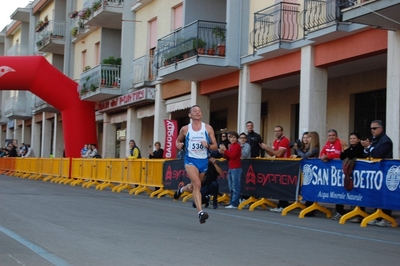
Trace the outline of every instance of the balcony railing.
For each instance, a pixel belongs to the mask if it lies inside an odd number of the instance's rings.
[[[197,55],[225,56],[226,23],[213,22],[207,21],[196,21],[158,40],[157,51],[156,67],[159,68],[172,64],[184,59]]]
[[[51,40],[52,39],[62,39],[64,38],[65,30],[65,22],[53,21],[49,21],[47,26],[41,30],[42,31],[36,33],[36,44],[39,49],[44,46],[48,44]]]
[[[311,32],[331,25],[337,22],[338,14],[339,9],[337,5],[341,0],[306,0],[304,6],[304,10],[302,14],[303,19],[302,26],[305,32]]]
[[[264,9],[254,14],[254,28],[250,35],[250,39],[254,50],[280,41],[291,42],[297,40],[299,36],[299,25],[298,21],[299,15],[299,4],[282,2]]]
[[[7,56],[24,56],[28,55],[28,46],[23,45],[19,44],[16,44],[7,50]]]
[[[155,79],[156,69],[153,64],[154,56],[146,55],[141,57],[134,60],[133,60],[132,64],[133,68],[133,74],[132,85],[135,86],[135,84],[150,82],[154,80]]]
[[[32,114],[28,113],[27,102],[25,97],[18,96],[14,96],[6,100],[4,108],[4,113],[7,118],[12,119],[18,119],[28,117]]]
[[[81,74],[81,78],[79,82],[79,90],[81,96],[89,92],[94,92],[101,88],[112,88],[119,89],[120,85],[120,65],[108,65],[102,64],[94,67],[86,71]]]

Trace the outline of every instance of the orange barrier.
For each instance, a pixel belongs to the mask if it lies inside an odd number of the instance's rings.
[[[29,162],[28,160],[24,160],[24,158],[18,157],[16,158],[15,159],[15,170],[16,170],[12,175],[16,177],[20,177],[28,172],[29,168]]]

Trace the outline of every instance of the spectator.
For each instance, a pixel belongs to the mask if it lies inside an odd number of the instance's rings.
[[[6,157],[18,157],[18,154],[16,148],[18,147],[13,144],[16,142],[9,142],[7,146],[8,150],[8,156]]]
[[[202,186],[200,191],[202,196],[202,203],[205,204],[206,209],[209,205],[210,199],[210,195],[213,196],[213,209],[217,209],[218,207],[218,195],[219,191],[218,176],[222,176],[223,172],[219,165],[217,163],[216,159],[212,157],[210,157],[208,163],[208,168],[205,174],[205,178],[202,182]],[[196,207],[195,203],[193,201],[193,207],[197,208]]]
[[[343,160],[350,159],[350,160],[363,157],[363,147],[361,144],[361,138],[359,133],[357,132],[351,132],[349,136],[349,140],[350,146],[346,149],[340,154],[340,159]],[[342,204],[337,204],[335,205],[336,213],[332,218],[334,220],[339,220],[346,212],[344,209],[344,205]],[[350,179],[350,175],[346,177],[346,174],[344,170],[345,175],[345,185],[346,187],[346,182],[350,182],[346,180],[347,178]],[[351,220],[355,223],[357,217]]]
[[[253,130],[254,126],[252,121],[248,121],[246,124],[247,132],[248,130],[247,137],[247,141],[249,144],[251,148],[251,158],[264,157],[265,153],[263,149],[261,148],[259,144],[263,142],[261,136]]]
[[[89,155],[89,158],[101,158],[101,157],[96,147],[96,144],[91,144],[91,151]]]
[[[134,140],[130,140],[129,145],[129,153],[128,158],[130,159],[134,159],[141,158],[141,154],[140,150],[136,145]]]
[[[307,136],[308,148],[306,152],[302,149],[298,149],[297,152],[297,158],[299,158],[299,157],[304,159],[307,158],[318,158],[320,151],[319,135],[317,132],[313,131],[309,132],[308,132]]]
[[[84,157],[86,154],[88,150],[88,144],[84,144],[84,146],[81,151],[81,157]]]
[[[290,148],[290,142],[288,138],[284,136],[283,131],[283,127],[278,125],[279,126],[276,126],[274,130],[276,139],[275,140],[272,147],[270,147],[267,145],[263,143],[259,144],[259,146],[265,150],[270,156],[274,156],[277,158],[290,158],[291,153]],[[288,201],[283,200],[279,200],[277,207],[275,208],[270,209],[270,211],[280,213],[282,212],[284,208],[288,206]]]
[[[31,144],[26,144],[27,151],[26,152],[24,155],[21,156],[25,158],[30,157],[35,157],[34,151],[33,150],[30,145]]]
[[[300,140],[296,140],[293,144],[294,154],[290,156],[293,158],[302,158],[302,156],[298,153],[304,154],[308,152],[309,150],[309,144],[308,133],[310,132],[304,132],[302,136],[301,142]]]
[[[230,142],[229,137],[229,132],[224,132],[226,133],[222,133],[221,136],[221,140],[220,144],[223,144],[228,150]],[[219,148],[219,145],[218,146]]]
[[[86,148],[86,153],[80,156],[82,156],[82,158],[90,158],[90,154],[92,153],[91,144],[85,144]]]
[[[228,183],[229,189],[231,193],[230,202],[225,208],[235,209],[238,207],[240,198],[241,188],[241,182],[242,166],[240,158],[241,156],[241,147],[238,141],[239,136],[237,132],[234,131],[230,133],[230,143],[229,148],[221,144],[218,150],[228,161]]]
[[[241,148],[241,159],[247,159],[251,158],[251,148],[249,144],[247,142],[247,136],[244,132],[242,133],[241,133],[239,137]]]
[[[383,122],[380,120],[375,120],[371,122],[372,142],[368,139],[360,142],[364,148],[364,157],[381,158],[393,159],[393,145],[392,141],[384,132]],[[383,219],[377,219],[368,223],[369,225],[386,226],[391,226],[390,222]],[[393,211],[384,209],[382,210],[386,215],[391,215]]]
[[[165,150],[161,149],[161,144],[158,140],[156,143],[155,141],[154,147],[155,145],[155,150],[153,152],[149,151],[149,158],[152,159],[159,159],[163,158],[163,155],[164,151]]]
[[[338,137],[337,131],[333,129],[329,129],[331,130],[328,130],[328,140],[322,149],[320,154],[320,158],[323,162],[327,162],[328,161],[335,158],[340,158],[340,155],[342,151],[342,144],[339,138]]]

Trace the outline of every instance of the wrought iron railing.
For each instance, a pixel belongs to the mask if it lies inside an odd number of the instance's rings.
[[[299,25],[298,21],[299,13],[299,4],[281,2],[279,3],[264,9],[254,14],[254,28],[250,35],[250,39],[254,49],[257,49],[281,41],[290,42],[298,39],[299,33]]]
[[[64,38],[65,30],[65,22],[53,21],[49,21],[47,26],[41,31],[36,33],[36,43],[38,47],[42,47],[46,42],[48,40],[52,38]]]
[[[155,64],[157,68],[185,59],[185,58],[200,54],[204,54],[221,56],[225,56],[226,25],[225,23],[206,21],[196,21],[158,40],[157,48],[157,52]]]
[[[302,26],[306,34],[313,31],[329,26],[337,22],[338,16],[339,14],[338,3],[341,0],[306,0],[304,4],[304,10],[302,14],[303,19]]]
[[[134,85],[142,82],[153,81],[155,78],[156,70],[153,63],[154,57],[155,56],[146,55],[141,57],[134,60],[133,60],[132,64],[133,68],[133,73],[132,84]]]
[[[89,92],[94,92],[101,87],[106,88],[114,88],[116,89],[120,87],[120,65],[112,65],[100,64],[82,73],[79,83],[79,87],[78,89],[81,95],[85,94]]]

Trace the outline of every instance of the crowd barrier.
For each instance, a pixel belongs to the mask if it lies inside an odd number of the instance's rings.
[[[331,211],[319,203],[344,204],[355,206],[354,210],[341,217],[339,223],[343,224],[349,219],[357,215],[364,217],[360,226],[365,227],[369,221],[381,217],[391,222],[393,227],[397,226],[396,220],[382,212],[382,209],[400,210],[400,161],[396,160],[368,161],[359,159],[354,166],[354,188],[350,191],[345,190],[343,184],[344,177],[340,160],[332,160],[326,163],[316,159],[301,160],[297,159],[251,159],[242,161],[242,188],[241,193],[249,197],[238,206],[239,211],[248,204],[250,212],[259,206],[265,210],[267,206],[276,207],[276,199],[294,202],[283,210],[282,216],[300,207],[299,218],[304,218],[307,213],[316,210],[323,212],[330,219]],[[113,192],[120,192],[125,190],[130,194],[146,193],[151,197],[173,196],[175,190],[180,182],[189,183],[182,160],[150,159],[138,159],[134,160],[120,159],[53,158],[0,158],[0,174],[52,182],[67,185],[75,186],[79,185],[86,188],[94,187],[99,190],[109,189]],[[219,160],[218,163],[223,171],[223,175],[218,177],[221,195],[218,199],[219,202],[229,202],[229,191],[227,178],[228,172],[227,160]],[[369,214],[361,211],[360,207],[377,208],[376,212]],[[182,196],[183,201],[190,199],[192,195],[185,192]],[[315,202],[308,207],[301,202],[305,200]]]

